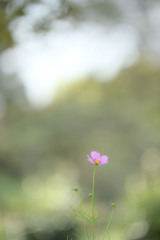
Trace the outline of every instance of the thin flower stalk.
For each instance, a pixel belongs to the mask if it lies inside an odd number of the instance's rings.
[[[112,206],[112,213],[111,213],[109,221],[105,230],[104,236],[103,239],[104,240],[107,234],[112,220],[114,213],[115,204],[113,205]]]
[[[94,184],[95,178],[96,164],[95,165],[93,173],[93,178],[92,193],[92,222],[93,220],[92,224],[92,228],[93,240],[94,240],[94,227],[95,223],[94,214]]]
[[[82,208],[85,213],[85,211],[83,201],[78,191],[76,191],[77,194],[81,203]]]

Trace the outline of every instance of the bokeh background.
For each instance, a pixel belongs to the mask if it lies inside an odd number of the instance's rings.
[[[72,207],[79,207],[79,201],[72,187],[78,186],[86,207],[90,211],[88,194],[91,190],[93,165],[87,161],[86,155],[94,150],[109,156],[110,163],[97,169],[95,190],[97,210],[97,216],[105,217],[101,220],[102,229],[111,212],[110,202],[116,201],[117,206],[110,230],[110,239],[119,240],[160,240],[160,106],[160,1],[155,0],[40,0],[0,0],[0,240],[50,240],[77,239],[73,233],[82,228],[80,221],[73,217]]]

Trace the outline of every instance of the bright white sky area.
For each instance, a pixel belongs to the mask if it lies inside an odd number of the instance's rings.
[[[32,7],[26,10],[26,16],[20,18],[16,20],[11,24],[10,28],[16,43],[15,47],[4,52],[1,56],[1,67],[4,73],[11,75],[13,74],[17,74],[25,87],[28,98],[35,106],[40,107],[46,106],[48,104],[54,99],[58,86],[82,79],[90,75],[95,75],[100,80],[104,81],[113,78],[121,68],[128,66],[134,62],[138,58],[136,33],[127,25],[122,25],[111,31],[104,26],[88,24],[80,24],[76,29],[72,27],[71,23],[63,20],[54,22],[53,30],[45,34],[36,34],[31,29],[32,24],[36,18],[40,17],[44,14],[47,14],[47,9],[43,8],[37,12],[37,8]]]

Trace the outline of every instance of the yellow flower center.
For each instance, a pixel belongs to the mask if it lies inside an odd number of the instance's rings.
[[[97,159],[93,160],[96,162],[94,163],[99,163],[101,162]]]

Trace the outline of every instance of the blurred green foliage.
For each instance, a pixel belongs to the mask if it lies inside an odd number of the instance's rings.
[[[78,184],[84,192],[83,198],[86,199],[86,207],[88,207],[87,196],[91,189],[92,173],[92,165],[86,161],[86,155],[95,150],[108,155],[110,162],[107,166],[97,169],[96,178],[96,199],[101,213],[103,214],[106,202],[114,198],[118,199],[117,204],[117,212],[111,231],[114,240],[129,240],[133,239],[146,240],[160,240],[160,224],[159,220],[160,208],[159,174],[160,163],[160,139],[159,135],[160,123],[160,68],[155,62],[146,60],[149,55],[145,55],[136,65],[122,70],[115,79],[108,82],[99,82],[93,77],[89,77],[74,84],[60,87],[59,92],[53,103],[45,109],[41,110],[34,109],[27,100],[24,88],[16,76],[7,77],[0,73],[0,239],[4,240],[43,239],[66,239],[74,229],[76,220],[72,219],[70,205],[79,204],[71,188]],[[125,17],[118,6],[110,1],[102,1],[95,3],[88,1],[86,7],[73,1],[60,1],[61,9],[57,18],[62,19],[71,17],[75,27],[78,21],[102,21],[117,25],[117,19],[123,21]],[[14,42],[10,28],[10,23],[17,18],[24,15],[26,7],[30,4],[36,4],[40,1],[5,1],[0,1],[0,53],[12,46]],[[142,21],[146,13],[156,1],[136,1]],[[47,28],[52,19],[48,18],[34,26],[35,30],[44,30],[47,22]],[[142,36],[151,35],[149,30],[152,26],[148,24],[147,33],[144,28]],[[147,38],[142,38],[144,43]],[[133,18],[131,24],[135,23]]]
[[[132,174],[140,171],[141,164],[141,160],[145,151],[150,148],[159,149],[160,141],[158,130],[160,126],[158,109],[160,100],[159,92],[160,82],[159,80],[160,72],[159,68],[150,63],[141,62],[133,67],[122,71],[114,80],[106,83],[101,83],[91,79],[85,80],[73,85],[69,86],[68,89],[62,90],[53,104],[46,109],[40,111],[34,110],[27,103],[23,108],[13,102],[7,101],[7,94],[2,96],[6,99],[6,111],[4,115],[1,119],[0,151],[1,169],[1,194],[0,199],[1,207],[4,212],[18,213],[20,217],[30,218],[34,209],[36,217],[32,219],[32,224],[37,221],[39,214],[46,217],[52,213],[54,219],[56,215],[56,209],[51,207],[53,199],[61,189],[60,196],[70,199],[73,193],[69,192],[70,196],[65,196],[61,187],[56,190],[47,198],[45,193],[46,185],[53,191],[51,185],[55,189],[60,180],[64,186],[65,180],[61,179],[67,172],[66,179],[71,177],[67,187],[71,188],[75,186],[78,182],[88,195],[87,191],[91,188],[92,165],[86,161],[86,155],[92,150],[96,150],[104,154],[108,154],[111,162],[105,167],[97,170],[96,189],[97,200],[104,201],[114,198],[122,198],[125,191],[126,178]],[[147,194],[136,195],[138,204],[144,200],[144,208],[147,212],[147,217],[150,228],[148,234],[156,234],[159,224],[157,217],[157,213],[160,209],[158,197],[154,197],[152,189],[149,189]],[[72,174],[68,173],[72,168],[80,174],[77,182]],[[46,224],[50,226],[54,221],[48,220]],[[53,179],[57,172],[61,177]],[[14,91],[10,91],[9,98],[10,98]],[[25,220],[26,227],[29,221]],[[150,210],[151,205],[156,206]],[[134,212],[135,205],[131,208]],[[142,238],[147,240],[152,238]],[[60,201],[58,197],[56,201]],[[69,208],[69,201],[67,200]]]

